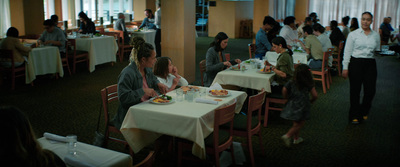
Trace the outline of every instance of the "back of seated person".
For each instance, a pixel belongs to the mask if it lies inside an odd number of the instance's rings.
[[[14,166],[45,167],[66,167],[65,163],[55,154],[52,151],[43,149],[40,144],[36,139],[30,123],[26,116],[18,109],[14,107],[0,106],[0,126],[3,127],[3,134],[6,134],[6,137],[2,137],[2,141],[0,143],[0,150],[1,164],[8,164],[8,166]]]
[[[31,47],[26,47],[22,44],[18,38],[19,34],[18,30],[14,27],[10,27],[7,32],[7,37],[0,41],[0,49],[4,49],[13,50],[14,62],[15,67],[17,67],[23,65],[25,60],[27,60],[28,55],[31,50]],[[11,61],[1,61],[1,62],[0,66],[8,68],[12,67],[11,66]]]

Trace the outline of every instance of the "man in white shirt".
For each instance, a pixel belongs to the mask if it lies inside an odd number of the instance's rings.
[[[284,25],[281,30],[279,34],[279,36],[283,37],[285,39],[289,49],[291,49],[293,44],[295,43],[296,39],[298,39],[298,35],[295,24],[295,17],[293,16],[289,16],[284,19]]]
[[[350,33],[347,39],[344,52],[343,69],[342,77],[346,78],[349,77],[350,83],[350,104],[349,119],[354,124],[358,124],[367,119],[376,90],[377,73],[376,62],[374,58],[374,52],[380,50],[380,36],[377,32],[373,31],[370,27],[373,18],[372,14],[368,12],[364,12],[362,15],[361,24],[361,28]],[[364,87],[364,93],[361,105],[360,103],[360,97],[361,87]]]
[[[155,40],[154,43],[155,41],[156,53],[157,53],[156,55],[157,57],[161,57],[161,2],[159,1],[157,1],[157,4],[158,8],[155,13],[155,23],[154,23],[157,29],[156,32]]]

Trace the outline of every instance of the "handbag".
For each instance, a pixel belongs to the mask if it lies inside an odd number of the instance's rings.
[[[106,140],[105,136],[100,132],[99,131],[99,127],[100,121],[102,110],[102,104],[100,107],[98,119],[97,126],[95,133],[93,145],[101,147],[106,148],[106,144],[105,140]],[[105,130],[105,134],[107,133],[108,129],[106,126]]]

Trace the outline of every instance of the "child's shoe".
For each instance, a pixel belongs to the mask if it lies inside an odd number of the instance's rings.
[[[291,145],[291,139],[292,138],[288,137],[286,134],[281,137],[281,138],[284,142],[287,147],[290,147]]]
[[[297,139],[294,139],[293,144],[299,144],[303,142],[304,140],[304,139],[300,137],[296,140]]]

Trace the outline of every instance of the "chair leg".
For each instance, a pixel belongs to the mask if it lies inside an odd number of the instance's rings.
[[[326,83],[325,74],[322,74],[321,78],[322,76],[322,79],[321,80],[323,89],[323,93],[326,94],[326,85],[325,81]]]
[[[216,167],[220,167],[220,158],[219,154],[215,149],[214,147],[215,161],[215,165]]]
[[[13,71],[11,79],[12,79],[12,90],[16,89],[15,88],[15,77],[16,79],[15,75],[14,71]]]
[[[232,162],[233,166],[236,166],[236,162],[234,152],[234,150],[233,141],[230,147]]]
[[[326,73],[326,78],[327,88],[330,89],[330,72]]]
[[[263,125],[265,127],[267,127],[268,118],[269,110],[269,99],[267,98],[266,97],[265,108],[264,122]]]
[[[77,73],[76,72],[76,61],[74,57],[73,66],[73,74]]]
[[[262,155],[265,156],[265,151],[263,145],[261,131],[260,129],[258,133],[259,138],[260,148],[262,152]]]
[[[254,167],[255,166],[254,155],[252,146],[252,142],[251,137],[252,137],[249,133],[247,138],[248,142],[248,148],[251,161],[252,166]]]
[[[342,65],[338,64],[338,68],[339,76],[343,76],[341,75],[342,71],[341,73],[342,69],[341,71],[341,66]]]
[[[178,142],[178,151],[177,149],[178,153],[177,166],[180,167],[182,166],[182,154],[183,144],[180,142]]]

